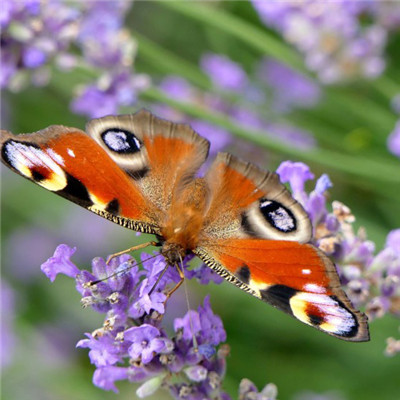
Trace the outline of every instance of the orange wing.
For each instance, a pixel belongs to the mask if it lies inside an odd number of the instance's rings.
[[[195,173],[207,156],[210,143],[198,135],[187,125],[175,124],[155,117],[144,109],[133,115],[111,116],[92,120],[87,125],[87,133],[75,128],[60,126],[52,126],[32,134],[14,135],[6,131],[1,131],[0,148],[3,163],[19,174],[43,187],[76,203],[103,217],[130,229],[159,235],[165,212],[170,206],[173,195],[179,195],[179,190]]]
[[[5,131],[1,131],[2,162],[19,174],[45,188],[113,221],[129,228],[151,233],[157,233],[158,229],[154,211],[148,203],[140,190],[132,181],[123,170],[121,170],[102,148],[86,134],[78,129],[61,126],[52,126],[33,134],[19,135],[13,135]]]
[[[243,162],[227,154],[219,154],[206,176],[210,194],[209,205],[204,218],[204,226],[198,246],[194,251],[205,263],[231,283],[305,323],[329,334],[345,340],[356,341],[364,341],[369,339],[367,320],[363,314],[354,309],[340,285],[339,279],[333,263],[318,249],[307,243],[311,238],[311,224],[306,213],[280,182],[276,174],[260,170],[252,164]]]
[[[345,340],[356,341],[365,341],[369,339],[367,320],[364,314],[354,309],[340,285],[339,279],[333,264],[321,251],[311,245],[288,241],[277,241],[254,239],[221,239],[203,245],[194,252],[210,267],[235,285],[279,309],[295,317],[301,321],[331,335]]]

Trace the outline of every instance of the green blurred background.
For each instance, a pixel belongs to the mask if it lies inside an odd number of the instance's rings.
[[[92,385],[91,378],[94,368],[89,361],[86,350],[75,348],[76,342],[101,325],[102,316],[80,307],[78,294],[71,279],[60,277],[52,285],[40,272],[40,264],[51,256],[57,244],[64,243],[78,247],[75,259],[81,268],[88,268],[91,259],[127,248],[143,238],[110,223],[16,176],[2,166],[2,206],[1,210],[2,274],[13,290],[14,304],[6,317],[12,338],[10,346],[12,360],[3,371],[3,396],[8,399],[112,399],[118,395],[104,392]],[[209,292],[213,308],[224,322],[231,351],[224,387],[236,399],[239,381],[246,376],[261,389],[268,381],[278,385],[279,399],[295,399],[296,394],[306,391],[321,393],[331,392],[340,399],[400,399],[400,357],[388,358],[383,355],[386,337],[398,336],[399,320],[387,315],[371,324],[371,341],[367,343],[346,343],[313,330],[227,284],[202,286],[189,281],[190,303],[195,308]],[[386,148],[386,138],[397,120],[390,108],[390,97],[399,92],[400,76],[398,72],[400,38],[395,36],[390,39],[387,51],[388,68],[382,77],[374,81],[363,80],[324,88],[324,95],[320,104],[313,109],[296,111],[284,117],[290,122],[315,134],[320,149],[307,155],[287,148],[280,152],[267,148],[263,168],[274,169],[286,158],[308,162],[315,174],[328,173],[335,186],[330,190],[331,200],[340,200],[351,208],[357,219],[356,227],[364,226],[380,250],[389,231],[400,226],[400,163]],[[252,64],[265,53],[263,38],[276,41],[294,68],[302,68],[299,56],[272,31],[267,31],[247,2],[205,3],[206,15],[196,11],[197,2],[192,2],[191,13],[179,2],[164,4],[152,2],[137,2],[128,17],[126,25],[140,41],[134,70],[149,74],[156,82],[168,74],[182,75],[194,84],[214,90],[198,67],[199,56],[208,51],[226,54],[250,71]],[[2,93],[2,127],[15,133],[36,131],[52,124],[62,124],[83,128],[87,118],[76,116],[69,109],[70,98],[67,88],[88,78],[79,72],[64,74],[55,71],[51,84],[44,88],[29,88],[20,93]],[[152,102],[166,101],[194,116],[203,116],[227,128],[232,126],[213,112],[164,99],[160,92],[150,89],[140,97],[138,105],[152,109]],[[181,289],[170,304],[167,317],[169,321],[185,313],[184,293]],[[118,384],[121,399],[135,398],[135,384]],[[231,24],[241,20],[261,34],[259,41],[255,35]],[[231,144],[231,150],[240,157],[244,134],[240,142]],[[169,398],[161,391],[151,398]],[[224,25],[223,14],[233,18]]]

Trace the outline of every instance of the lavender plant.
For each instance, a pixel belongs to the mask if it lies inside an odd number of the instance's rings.
[[[87,338],[79,341],[77,347],[88,348],[91,363],[96,367],[92,382],[101,389],[117,391],[115,381],[124,380],[141,383],[136,392],[139,397],[146,397],[162,387],[167,389],[175,399],[200,399],[204,398],[229,399],[229,395],[223,391],[223,380],[226,368],[226,358],[230,350],[221,318],[213,313],[208,295],[196,311],[191,309],[181,318],[174,319],[173,332],[169,332],[162,326],[168,303],[169,292],[180,279],[177,271],[171,267],[163,274],[166,265],[162,255],[142,253],[140,267],[135,259],[126,254],[113,258],[108,264],[101,258],[95,258],[92,263],[92,271],[80,271],[70,259],[77,249],[61,244],[56,250],[54,256],[42,265],[42,270],[52,282],[59,272],[75,279],[77,289],[82,297],[81,304],[105,315],[103,326],[86,334]],[[400,315],[400,230],[394,230],[388,236],[385,248],[375,255],[373,242],[367,240],[365,232],[361,230],[355,235],[353,225],[355,218],[347,206],[335,200],[332,205],[332,210],[328,210],[326,202],[326,192],[333,185],[327,175],[321,175],[310,194],[305,191],[305,182],[315,178],[306,164],[287,161],[281,164],[277,171],[283,182],[288,182],[296,199],[303,204],[314,226],[313,243],[330,255],[337,265],[346,291],[355,305],[365,309],[371,321],[388,313]],[[221,278],[205,265],[189,268],[190,257],[183,260],[186,279],[196,278],[201,284],[221,283]],[[275,399],[277,394],[276,386],[268,384],[259,395],[253,383],[243,379],[239,389],[239,399]],[[391,338],[388,342],[387,353],[392,355],[399,350],[398,342]]]

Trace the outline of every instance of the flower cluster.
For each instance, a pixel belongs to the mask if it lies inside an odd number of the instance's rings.
[[[388,234],[384,249],[379,252],[375,252],[375,244],[367,238],[365,230],[361,228],[356,234],[353,225],[355,218],[348,207],[337,201],[332,202],[332,211],[327,211],[325,191],[332,185],[327,175],[322,175],[317,181],[314,190],[307,194],[304,187],[306,181],[314,178],[308,167],[302,163],[283,162],[278,170],[281,180],[289,183],[295,197],[305,208],[309,215],[314,227],[313,238],[313,243],[329,255],[338,267],[342,283],[353,304],[358,308],[364,307],[370,321],[390,313],[396,316],[400,316],[400,229],[395,229]],[[391,348],[386,352],[392,354],[399,351],[399,344],[392,340],[388,344]]]
[[[256,110],[270,108],[277,112],[287,112],[296,107],[310,107],[316,104],[320,97],[319,87],[315,83],[276,61],[264,59],[256,66],[257,84],[252,83],[244,69],[237,63],[225,56],[212,53],[205,53],[200,61],[201,67],[217,90],[213,92],[204,92],[192,86],[182,77],[170,76],[163,79],[159,86],[162,91],[173,99],[193,104],[217,111],[227,116],[233,121],[245,127],[264,132],[275,139],[285,142],[289,146],[294,146],[304,149],[309,149],[315,146],[314,139],[310,133],[286,123],[276,122],[264,116],[262,112]],[[223,129],[211,123],[190,118],[165,105],[154,105],[154,109],[158,115],[170,119],[188,122],[198,133],[207,138],[212,138],[211,146],[211,152],[218,152],[230,143],[230,134]],[[266,97],[269,93],[270,107],[264,107],[268,103]]]
[[[97,117],[117,112],[120,106],[131,105],[135,102],[137,93],[149,85],[149,79],[143,75],[132,75],[132,68],[135,56],[136,43],[127,30],[123,28],[124,17],[132,4],[131,0],[110,1],[70,2],[62,0],[25,0],[21,1],[3,0],[0,21],[2,30],[1,86],[14,91],[21,90],[31,81],[36,85],[45,85],[50,81],[52,65],[64,73],[78,67],[95,73],[99,78],[95,82],[77,89],[78,95],[72,104],[73,111],[93,117]]]
[[[280,32],[284,39],[296,47],[305,56],[305,62],[309,69],[316,72],[321,82],[326,83],[333,83],[359,77],[368,77],[372,78],[380,75],[386,66],[383,54],[387,39],[389,30],[400,28],[400,6],[394,2],[368,1],[351,2],[343,0],[322,3],[309,0],[303,1],[268,2],[257,0],[252,0],[253,5],[263,22],[268,26]]]
[[[226,399],[230,398],[221,391],[221,384],[225,371],[225,358],[230,353],[227,345],[218,346],[227,339],[221,319],[212,312],[208,296],[197,311],[190,310],[184,317],[175,319],[174,324],[174,335],[170,338],[162,326],[169,291],[179,282],[180,278],[176,269],[170,267],[163,273],[166,266],[165,261],[161,255],[142,254],[142,270],[128,254],[113,258],[108,264],[101,258],[93,259],[92,272],[79,270],[70,259],[76,249],[61,244],[56,250],[54,256],[42,265],[42,270],[52,282],[59,272],[76,279],[76,287],[82,296],[82,304],[106,315],[103,326],[91,333],[76,345],[82,348],[88,348],[90,360],[96,367],[93,379],[94,384],[103,389],[118,391],[114,383],[119,380],[144,383],[137,389],[137,396],[144,397],[151,394],[161,387],[167,388],[174,398],[181,399],[212,398],[215,393]],[[207,283],[212,280],[220,283],[220,278],[203,265],[188,271],[186,260],[184,263],[185,275],[188,279],[202,276],[201,282]],[[209,270],[207,274],[201,273],[205,269]]]

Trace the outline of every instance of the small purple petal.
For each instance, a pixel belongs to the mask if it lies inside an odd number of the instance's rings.
[[[128,378],[128,368],[124,367],[108,366],[106,367],[99,368],[94,372],[93,379],[93,383],[98,387],[105,390],[111,390],[118,394],[118,390],[114,383],[114,382],[120,380],[124,380]]]
[[[178,333],[178,330],[182,330],[183,335],[183,339],[188,340],[188,341],[192,340],[194,335],[201,330],[200,318],[198,312],[193,310],[189,310],[183,318],[176,318],[174,321],[174,331]]]
[[[102,367],[116,364],[116,363],[121,361],[121,344],[115,341],[115,339],[108,335],[104,335],[96,338],[89,334],[85,334],[89,339],[82,339],[77,343],[76,347],[85,348],[90,348],[89,357],[92,364],[96,365],[96,367]]]
[[[60,244],[56,249],[53,257],[49,258],[46,262],[41,265],[41,269],[44,274],[53,282],[58,274],[61,273],[73,278],[75,278],[81,271],[70,261],[70,257],[75,253],[76,247],[72,248],[64,244]]]

